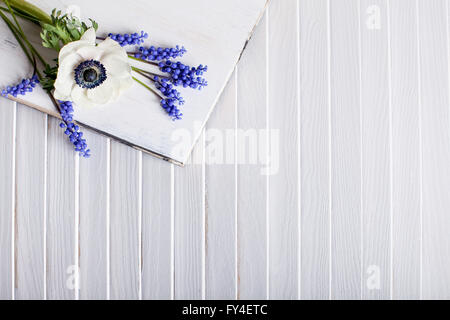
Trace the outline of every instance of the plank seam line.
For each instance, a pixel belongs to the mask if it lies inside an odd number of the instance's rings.
[[[235,121],[234,126],[235,126],[234,131],[234,259],[234,266],[235,276],[234,283],[235,287],[234,288],[235,300],[239,299],[238,298],[238,237],[238,209],[237,211],[238,201],[237,199],[238,195],[238,176],[237,153],[237,141],[238,143],[237,134],[237,129],[238,123],[237,119],[238,105],[238,89],[237,85],[238,77],[238,65],[235,68],[234,82],[235,80],[235,94],[234,98],[235,102],[234,107]]]
[[[174,300],[175,288],[175,249],[174,238],[175,229],[174,231],[175,226],[174,215],[174,193],[175,195],[174,186],[175,181],[174,174],[174,164],[170,163],[170,181],[171,179],[170,186],[170,216],[171,222],[170,220],[171,229],[170,242],[171,240],[170,248],[171,252],[170,253],[170,272],[171,276],[170,283],[170,300]]]
[[[268,161],[270,156],[269,131],[270,127],[269,120],[269,19],[269,13],[270,7],[267,7],[266,12],[265,35],[265,51],[266,55],[265,60],[265,67],[266,71],[265,80],[266,81],[265,86],[266,98],[265,96],[266,112],[265,116],[266,118],[266,161]],[[267,299],[270,299],[270,237],[269,196],[269,174],[266,174],[265,180],[266,188],[266,218],[265,216],[266,224],[266,295]]]
[[[332,298],[332,255],[332,144],[331,140],[332,134],[332,112],[331,83],[331,4],[329,0],[327,2],[327,68],[328,78],[327,76],[328,84],[328,150],[328,172],[329,178],[328,199],[329,221],[329,300],[333,299]]]
[[[143,197],[143,182],[142,159],[143,155],[142,151],[139,151],[138,156],[138,299],[142,301],[142,270],[143,266],[142,255],[142,231]]]
[[[80,208],[79,204],[80,198],[80,180],[79,182],[80,159],[79,155],[74,151],[73,156],[75,161],[74,182],[74,212],[75,218],[74,229],[74,254],[75,256],[74,263],[77,267],[77,280],[75,288],[74,297],[75,300],[79,300],[80,288],[80,272],[81,274],[79,257],[80,251],[80,240],[79,233],[80,229],[79,225],[80,221]]]
[[[358,31],[359,37],[358,41],[359,75],[359,120],[360,148],[360,269],[360,299],[363,299],[364,265],[364,227],[363,223],[364,219],[363,205],[364,207],[363,198],[363,135],[362,95],[362,43],[361,20],[361,0],[358,0]]]
[[[419,299],[422,300],[423,298],[423,165],[422,126],[422,98],[421,75],[421,63],[420,59],[421,55],[420,48],[420,33],[419,4],[418,0],[416,0],[416,25],[417,41],[418,83],[418,96],[419,118],[419,160],[419,195],[420,213],[419,217],[420,223],[420,244],[419,259],[420,263],[419,270]]]
[[[110,195],[111,185],[110,187],[111,181],[111,139],[107,137],[106,144],[106,203],[106,251],[106,299],[110,301],[110,286],[111,288],[110,280],[111,282],[110,275],[110,269],[111,265],[110,258],[110,198],[111,199]]]
[[[47,200],[48,188],[48,181],[47,177],[49,172],[48,167],[49,163],[48,158],[48,132],[49,116],[45,113],[44,130],[44,175],[43,201],[44,205],[43,212],[44,217],[43,226],[43,233],[44,267],[44,278],[43,276],[44,284],[43,282],[44,290],[44,300],[47,300],[47,266],[48,268],[47,261],[48,257],[47,252],[48,254],[47,241],[47,232],[48,234],[47,225],[47,204],[48,198]]]
[[[393,123],[392,100],[392,68],[391,45],[391,29],[390,22],[391,16],[390,9],[391,1],[387,0],[386,7],[387,23],[388,59],[388,95],[389,101],[388,103],[389,111],[389,175],[390,193],[389,198],[390,206],[389,210],[390,218],[390,226],[389,230],[390,242],[390,277],[389,281],[390,299],[393,300],[393,233]]]
[[[11,170],[12,172],[11,177],[12,175],[11,189],[12,187],[11,195],[12,193],[11,206],[11,269],[11,299],[15,301],[15,284],[16,274],[15,270],[16,268],[16,244],[15,240],[16,234],[15,230],[16,222],[16,216],[15,218],[17,208],[16,199],[16,181],[17,183],[16,174],[17,176],[16,167],[17,131],[17,102],[13,102],[13,125],[12,150],[12,160],[11,162],[12,166]]]
[[[201,282],[202,280],[201,294],[202,300],[206,300],[206,233],[207,235],[206,228],[206,164],[205,166],[206,152],[205,148],[206,140],[206,130],[204,127],[201,140],[202,146],[202,152],[201,175],[202,179],[201,184],[201,192],[202,196],[201,200],[202,216],[202,226],[203,224],[202,233],[202,239],[203,237],[201,252],[202,252],[201,257]]]
[[[301,153],[301,105],[301,87],[300,44],[300,4],[299,0],[296,0],[296,39],[297,61],[297,71],[296,75],[297,85],[297,151],[297,198],[297,208],[298,212],[297,221],[297,287],[297,299],[301,299],[302,295],[301,284],[302,286],[302,259],[301,255],[302,251],[301,243],[302,243],[301,239],[302,235],[301,228],[301,221],[302,213],[301,206],[302,202],[301,195]]]

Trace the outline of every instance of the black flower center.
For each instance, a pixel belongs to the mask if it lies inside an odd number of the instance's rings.
[[[91,68],[84,70],[83,77],[84,81],[89,82],[93,82],[97,79],[98,75],[95,69]]]
[[[106,70],[102,64],[98,61],[94,60],[88,60],[83,62],[76,67],[74,71],[75,75],[75,81],[80,87],[90,89],[97,87],[105,81],[107,77],[106,74]]]

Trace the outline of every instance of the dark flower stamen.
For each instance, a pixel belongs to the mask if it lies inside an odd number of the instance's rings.
[[[101,84],[107,79],[106,70],[102,64],[98,61],[94,60],[88,60],[83,62],[75,68],[74,72],[75,74],[75,81],[80,87],[89,89],[93,89]]]

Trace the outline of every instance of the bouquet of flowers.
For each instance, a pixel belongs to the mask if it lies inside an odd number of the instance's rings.
[[[33,75],[15,85],[8,86],[0,92],[3,97],[23,95],[33,91],[33,88],[40,84],[60,113],[62,120],[60,126],[81,156],[90,157],[90,151],[79,127],[73,119],[75,105],[91,106],[106,104],[115,100],[135,82],[160,97],[160,105],[172,120],[179,120],[183,115],[179,109],[185,102],[177,88],[181,87],[201,90],[208,82],[202,77],[208,66],[192,67],[173,60],[184,55],[187,51],[182,45],[169,48],[143,45],[149,35],[143,31],[139,33],[123,34],[109,33],[106,38],[97,36],[98,23],[91,19],[87,22],[83,22],[79,18],[54,9],[50,15],[24,0],[0,0],[0,16],[14,36],[34,69]],[[58,58],[47,62],[28,39],[19,22],[20,18],[29,21],[41,29],[40,34],[43,46],[58,51]],[[144,69],[131,65],[132,61],[144,62],[150,69]],[[137,74],[148,81],[142,81],[137,78]],[[131,46],[135,48],[128,51],[124,48]]]

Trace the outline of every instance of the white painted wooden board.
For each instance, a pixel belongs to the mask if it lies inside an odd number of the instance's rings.
[[[80,161],[79,166],[79,279],[79,299],[106,299],[109,293],[108,289],[109,248],[110,180],[110,140],[89,130],[83,132],[85,138],[89,141],[89,148],[96,151],[88,161]]]
[[[47,135],[48,119],[47,115],[31,109],[26,106],[18,104],[17,109],[16,146],[16,164],[15,173],[16,179],[15,188],[16,192],[15,199],[15,213],[14,236],[15,244],[14,285],[15,299],[42,299],[46,297],[47,264],[49,260],[46,256],[53,257],[47,254],[47,228],[46,224],[47,208],[47,183],[48,177],[47,172]],[[63,246],[63,252],[68,247]]]
[[[1,261],[0,266],[0,299],[11,299],[13,295],[13,291],[12,287],[13,283],[13,261],[14,255],[13,250],[13,234],[14,204],[15,174],[14,161],[15,163],[15,135],[16,113],[16,103],[2,99],[0,102],[0,137],[2,137],[0,148],[0,175],[2,183],[0,185],[0,257]]]
[[[450,230],[450,217],[449,213],[450,201],[450,136],[449,124],[450,116],[449,103],[449,74],[448,1],[426,1],[418,0],[418,28],[420,83],[421,97],[420,101],[421,111],[422,145],[422,163],[423,173],[422,180],[423,186],[422,195],[423,199],[422,234],[422,298],[427,299],[450,299],[450,270],[448,266],[450,262],[450,241],[448,230]]]
[[[189,165],[182,169],[84,129],[94,153],[91,159],[78,159],[58,126],[58,121],[27,107],[2,99],[0,103],[0,163],[2,180],[0,184],[0,299],[186,299],[264,299],[268,298],[309,299],[417,299],[450,298],[448,194],[450,141],[448,34],[449,9],[447,0],[424,1],[394,0],[383,1],[273,0],[217,106]],[[268,176],[262,174],[268,152],[266,134],[258,129],[279,129],[279,170]],[[254,148],[257,160],[249,161],[248,154]],[[376,24],[378,12],[380,29],[367,28]],[[229,136],[229,145],[216,142]],[[79,290],[72,286],[79,274]],[[380,276],[377,283],[375,267],[379,266]],[[179,137],[187,132],[177,131]]]
[[[198,300],[205,299],[205,210],[204,191],[205,181],[204,176],[205,172],[204,165],[204,133],[202,133],[199,142],[195,147],[188,163],[184,168],[178,167],[174,168],[174,224],[173,228],[174,232],[174,299],[189,299]]]
[[[142,156],[142,237],[142,299],[173,299],[173,281],[174,283],[173,268],[173,209],[174,194],[172,189],[174,172],[173,165],[159,160],[144,153]]]
[[[268,270],[269,264],[268,215],[267,198],[268,176],[263,174],[264,170],[262,165],[267,159],[267,147],[265,134],[261,135],[261,130],[267,129],[267,40],[268,36],[267,13],[266,13],[242,57],[238,70],[237,91],[237,133],[238,137],[237,150],[237,237],[238,299],[267,299],[269,291],[268,285],[269,275]]]
[[[236,250],[237,246],[237,193],[236,176],[237,172],[236,161],[237,76],[237,71],[235,71],[206,127],[205,140],[205,228],[206,235],[205,254],[205,299],[237,299],[237,283],[238,279]]]
[[[362,0],[360,4],[361,78],[361,158],[362,175],[361,179],[362,225],[362,237],[363,251],[362,262],[363,282],[362,295],[363,299],[389,299],[391,292],[390,284],[391,270],[391,239],[390,227],[391,215],[391,171],[390,165],[391,135],[389,85],[388,37],[389,27],[387,21],[387,0],[372,1],[368,0]],[[378,275],[378,281],[374,284],[373,275]]]
[[[327,0],[300,0],[299,5],[299,28],[300,116],[300,174],[301,218],[300,227],[301,263],[300,272],[301,278],[300,298],[305,299],[328,299],[330,295],[330,236],[330,168],[330,114],[329,91],[329,29],[329,4]]]
[[[50,117],[48,121],[47,173],[46,229],[46,287],[48,299],[75,299],[78,295],[77,285],[79,248],[78,243],[78,229],[79,213],[78,202],[79,196],[78,171],[79,167],[78,158],[70,144],[61,144],[62,130],[59,126],[60,120]]]
[[[267,208],[268,212],[269,264],[269,299],[299,299],[299,263],[300,259],[299,240],[299,221],[300,217],[299,204],[299,93],[298,26],[298,4],[296,0],[273,1],[269,6],[266,16],[268,26],[267,43],[268,47],[267,56],[268,89],[267,122],[269,139],[265,142],[268,146],[268,155],[262,167],[267,175],[268,179]],[[289,145],[284,143],[280,145],[279,141],[290,141]],[[284,71],[291,68],[291,72]]]
[[[110,189],[110,231],[109,237],[110,245],[109,249],[110,253],[110,299],[137,299],[141,297],[142,290],[141,283],[141,230],[142,198],[142,153],[115,141],[111,142],[111,156]]]
[[[160,99],[137,84],[127,91],[117,102],[95,108],[86,108],[86,106],[75,106],[75,120],[163,157],[172,159],[179,163],[185,163],[227,81],[231,74],[246,43],[266,6],[267,0],[238,0],[218,1],[213,6],[209,0],[192,0],[188,2],[183,0],[155,1],[136,0],[127,4],[127,10],[123,10],[120,6],[111,6],[107,0],[98,1],[82,0],[75,4],[70,0],[48,0],[44,1],[30,1],[49,13],[54,7],[62,10],[78,8],[83,19],[94,18],[99,24],[98,36],[106,36],[111,32],[116,33],[137,32],[144,30],[149,33],[151,45],[160,46],[174,46],[178,44],[186,47],[190,51],[181,60],[188,65],[197,66],[201,63],[210,67],[205,75],[209,84],[202,92],[182,88],[181,91],[186,101],[182,121],[171,121],[159,104]],[[31,72],[29,64],[3,22],[0,25],[1,40],[5,48],[0,66],[4,71],[0,77],[0,85],[6,85],[18,81],[17,73]],[[25,97],[24,102],[51,111],[55,108],[42,89],[33,94]],[[190,136],[181,142],[172,139],[171,132],[177,129],[183,129],[190,132]],[[24,31],[38,35],[35,26],[30,23]],[[39,45],[39,37],[34,38]],[[18,71],[18,65],[23,69]],[[178,148],[180,142],[183,148]]]
[[[336,299],[357,299],[361,298],[362,282],[362,238],[361,211],[362,207],[361,198],[361,102],[360,98],[361,92],[360,47],[359,2],[355,1],[336,0],[330,2],[330,52],[331,116],[331,250],[331,298]]]
[[[389,1],[388,6],[390,21],[391,80],[392,134],[392,247],[392,299],[419,299],[421,295],[421,208],[421,185],[422,181],[421,172],[421,144],[419,94],[419,79],[417,23],[416,1],[401,0],[399,1]]]

